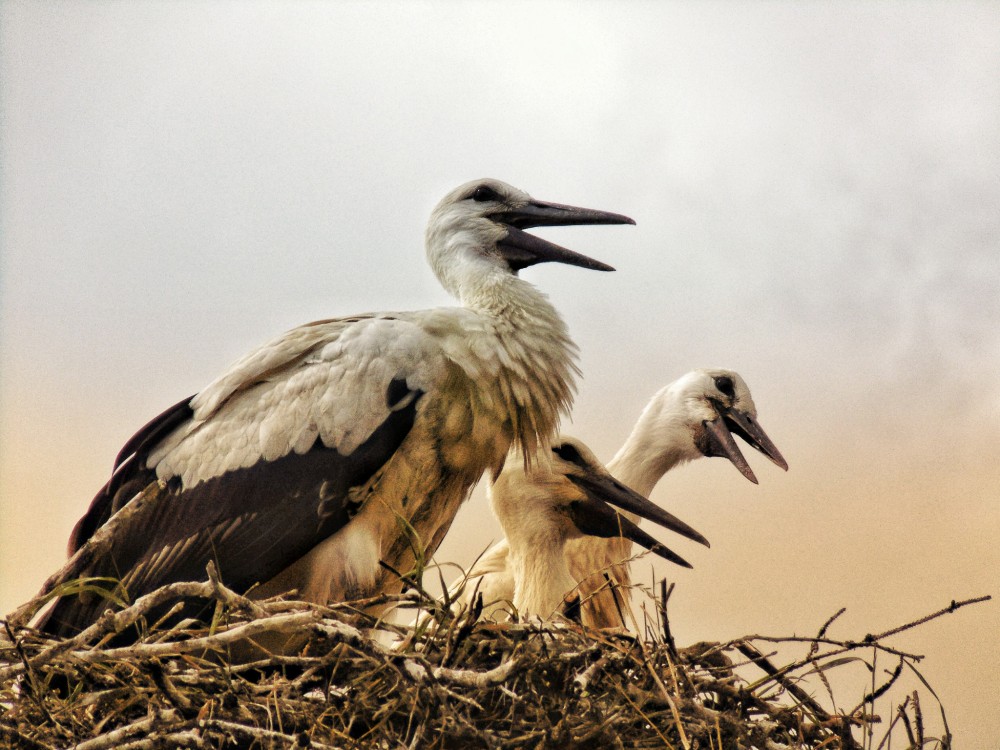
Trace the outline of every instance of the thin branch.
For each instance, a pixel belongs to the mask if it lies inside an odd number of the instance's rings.
[[[774,666],[767,657],[751,644],[745,642],[736,645],[736,649],[753,663],[759,667],[770,677],[776,681],[799,702],[807,707],[822,721],[828,721],[831,717],[815,700],[793,682],[785,678],[785,674],[789,671],[787,667],[780,669]]]
[[[904,631],[918,626],[944,615],[952,613],[963,607],[974,604],[990,601],[993,597],[990,595],[986,595],[961,601],[952,600],[948,606],[938,611],[906,624],[883,632],[877,635],[871,636],[866,636],[866,640],[881,640]]]
[[[862,700],[848,715],[852,716],[860,712],[865,704],[874,704],[874,701],[884,695],[896,682],[902,673],[903,668],[906,661],[902,657],[896,667],[885,682],[877,688],[873,688],[871,692],[864,696]]]
[[[75,746],[74,750],[106,750],[120,747],[127,738],[140,734],[148,735],[158,730],[162,730],[164,726],[179,720],[181,715],[173,708],[160,711],[151,711],[149,716],[105,733],[93,739],[81,742]]]

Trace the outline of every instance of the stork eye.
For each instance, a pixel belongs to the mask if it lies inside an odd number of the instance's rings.
[[[553,452],[563,460],[576,465],[586,468],[586,462],[576,447],[569,443],[564,443],[552,448]]]
[[[734,397],[735,393],[734,384],[731,378],[727,376],[719,376],[714,379],[716,386],[720,392],[729,397]]]
[[[474,201],[479,202],[498,201],[502,200],[501,196],[491,187],[484,185],[479,185],[472,194],[471,197]]]

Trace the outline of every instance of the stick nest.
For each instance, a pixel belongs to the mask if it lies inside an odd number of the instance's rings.
[[[774,639],[758,636],[675,649],[668,631],[665,588],[642,637],[611,631],[597,631],[572,623],[483,623],[475,611],[456,613],[418,589],[396,596],[326,607],[285,600],[251,602],[224,588],[213,575],[209,583],[173,584],[121,610],[107,612],[96,624],[72,639],[53,639],[24,625],[25,608],[0,624],[0,746],[97,750],[105,748],[576,748],[817,748],[853,750],[862,747],[911,747],[951,747],[946,724],[942,739],[925,738],[919,693],[913,691],[884,721],[874,714],[874,704],[919,657],[882,645],[884,637],[978,600],[956,603],[913,624],[854,642],[830,640],[825,634],[832,617],[815,638]],[[827,710],[809,693],[825,689],[829,704],[834,699],[824,672],[845,663],[864,664],[872,688],[859,705],[847,710]],[[178,597],[195,595],[215,601],[213,622],[162,626],[146,621],[145,614]],[[417,611],[419,626],[394,626],[365,613],[387,605]],[[778,643],[806,652],[797,659],[777,667],[773,650]],[[278,655],[268,648],[293,634],[293,655]],[[874,679],[876,655],[894,665]],[[119,646],[121,632],[138,634]]]

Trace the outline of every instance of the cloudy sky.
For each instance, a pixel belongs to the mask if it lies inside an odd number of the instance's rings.
[[[834,635],[857,637],[905,622],[962,598],[1000,592],[1000,201],[1000,6],[990,3],[459,3],[5,2],[0,6],[2,145],[0,212],[0,612],[12,610],[60,564],[68,531],[107,476],[118,448],[146,419],[201,387],[247,349],[287,328],[319,317],[450,304],[423,261],[422,232],[429,210],[447,190],[471,178],[497,176],[544,199],[627,213],[638,226],[547,230],[556,241],[617,266],[613,275],[551,265],[524,272],[558,305],[580,345],[583,376],[570,430],[609,459],[651,394],[692,367],[721,366],[741,371],[755,395],[762,423],[789,460],[788,474],[751,455],[761,485],[753,487],[723,460],[699,461],[665,478],[653,496],[711,538],[712,548],[677,546],[696,570],[654,568],[677,582],[671,617],[680,642],[813,632],[840,606],[849,608]],[[941,697],[960,745],[986,746],[980,722],[1000,690],[1000,603],[955,613],[898,639],[898,646],[926,655],[921,669]],[[467,564],[499,533],[480,495],[465,507],[437,559]],[[856,704],[866,681],[856,674],[843,703]],[[637,577],[653,579],[648,561]]]

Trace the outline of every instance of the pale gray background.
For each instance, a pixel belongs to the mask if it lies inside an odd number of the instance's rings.
[[[752,386],[764,425],[791,463],[788,475],[750,455],[762,484],[755,488],[722,460],[698,462],[667,478],[653,495],[712,539],[712,550],[677,543],[696,570],[655,568],[677,581],[671,616],[680,643],[748,634],[811,634],[841,605],[849,608],[833,635],[861,638],[967,596],[998,592],[1000,504],[1000,6],[993,3],[445,3],[4,2],[2,6],[2,259],[0,612],[20,604],[60,564],[68,531],[107,476],[117,449],[148,417],[201,387],[245,350],[296,324],[337,314],[451,304],[423,262],[422,232],[429,209],[449,188],[475,177],[498,176],[544,199],[628,213],[638,226],[548,230],[546,236],[619,267],[614,275],[553,266],[524,273],[553,297],[581,347],[583,378],[571,429],[609,459],[652,392],[694,366],[738,369]],[[944,618],[896,641],[927,656],[920,667],[944,701],[960,748],[996,746],[991,728],[1000,703],[1000,607],[994,602]],[[498,532],[479,495],[464,509],[438,558],[467,564]],[[841,703],[856,704],[867,684],[844,667]],[[937,727],[937,712],[926,694],[925,715]]]

